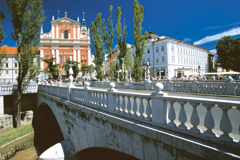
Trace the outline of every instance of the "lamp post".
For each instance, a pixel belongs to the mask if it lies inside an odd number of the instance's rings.
[[[150,74],[149,67],[150,69],[149,65],[149,62],[147,62],[147,80],[150,81]]]
[[[198,69],[199,75],[199,79],[201,79],[201,68],[199,64]]]
[[[131,75],[131,68],[129,66],[129,80],[131,81],[132,80]]]
[[[73,82],[73,75],[72,77],[73,73],[72,66],[73,66],[72,62],[72,58],[70,55],[70,61],[69,68],[70,66],[69,73],[69,80],[70,82],[69,87],[74,87]]]

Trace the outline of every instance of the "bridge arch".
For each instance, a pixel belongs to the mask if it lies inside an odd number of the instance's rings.
[[[34,112],[33,120],[32,124],[34,129],[34,143],[36,147],[38,155],[39,155],[45,151],[47,149],[55,144],[64,140],[63,134],[62,133],[58,122],[51,108],[48,104],[43,102],[38,107]]]

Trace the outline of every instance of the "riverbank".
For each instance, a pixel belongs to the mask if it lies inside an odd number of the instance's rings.
[[[34,130],[31,123],[27,125],[23,126],[20,129],[10,128],[0,130],[0,159],[8,159],[15,155],[15,154],[17,151],[26,149],[30,147],[34,144]]]

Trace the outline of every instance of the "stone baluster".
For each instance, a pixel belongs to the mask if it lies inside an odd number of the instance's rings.
[[[169,101],[170,105],[170,108],[168,118],[170,119],[170,123],[169,121],[168,126],[175,127],[176,127],[176,125],[174,121],[176,118],[175,109],[174,111],[173,103],[174,105],[175,101]]]
[[[220,128],[223,133],[219,138],[224,141],[231,142],[233,141],[233,138],[229,136],[229,132],[230,134],[232,130],[232,125],[230,121],[229,117],[227,113],[230,108],[231,110],[231,107],[227,106],[219,106],[219,108],[221,108],[223,112],[223,113],[220,123]]]
[[[107,109],[113,112],[117,109],[116,108],[114,104],[117,104],[115,103],[116,99],[116,95],[115,97],[114,92],[118,91],[114,89],[116,88],[113,87],[115,87],[115,83],[113,82],[111,82],[110,85],[111,89],[108,90],[107,99]]]
[[[105,110],[107,107],[108,97],[108,93],[105,93],[104,96],[104,101],[105,99],[104,105]]]
[[[89,103],[92,107],[92,97],[93,99],[92,95],[92,91],[89,91],[88,95],[89,93]],[[83,96],[83,98],[84,98],[84,97]],[[85,100],[84,99],[84,101],[85,101]]]
[[[135,95],[133,105],[133,112],[132,116],[137,117],[138,116],[136,112],[137,112],[137,102],[136,101],[137,97]]]
[[[199,104],[200,103],[191,103],[191,104],[193,108],[192,114],[191,117],[191,123],[193,126],[190,130],[191,132],[199,134],[200,132],[200,131],[197,127],[200,123],[199,117],[198,113],[196,109]]]
[[[127,112],[128,110],[127,115],[131,115],[131,103],[130,98],[132,97],[128,96],[127,110]]]
[[[179,120],[181,124],[177,127],[180,129],[185,130],[187,129],[187,126],[185,124],[187,120],[187,118],[184,106],[185,106],[186,102],[180,102],[182,101],[178,102],[179,103],[181,107],[179,115]]]
[[[126,112],[126,108],[125,95],[123,95],[122,98],[122,107],[121,107],[122,109],[121,113],[125,114]]]
[[[146,116],[147,114],[146,120],[150,121],[153,119],[151,118],[152,110],[150,104],[150,100],[152,99],[148,98],[147,97],[147,101],[146,112]]]
[[[143,98],[144,97],[140,97],[140,101],[139,110],[139,114],[140,112],[139,118],[144,119],[145,117],[143,115],[144,111]]]
[[[101,96],[99,92],[96,92],[97,98],[97,107],[101,107]]]
[[[116,112],[120,112],[120,95],[116,95]]]
[[[212,130],[215,126],[215,124],[212,116],[211,109],[211,108],[215,106],[216,105],[206,104],[202,104],[206,107],[207,111],[204,121],[204,126],[208,129],[202,134],[208,137],[214,138],[216,136],[215,133],[214,134]]]
[[[94,104],[94,107],[97,107],[98,103],[97,105],[97,92],[93,92],[94,96],[94,102],[93,100]]]

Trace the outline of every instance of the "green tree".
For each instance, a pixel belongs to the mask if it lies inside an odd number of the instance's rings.
[[[33,66],[32,63],[36,53],[38,52],[39,40],[39,31],[42,23],[46,18],[42,9],[42,0],[5,0],[8,7],[7,10],[10,14],[12,18],[11,20],[13,27],[13,31],[11,34],[11,36],[15,41],[17,45],[17,60],[19,65],[18,70],[18,77],[17,79],[18,83],[18,87],[16,104],[17,108],[16,119],[17,123],[16,124],[16,128],[21,128],[21,113],[20,115],[21,110],[22,88],[22,84],[24,79],[27,75],[30,70],[29,69]],[[31,75],[33,74],[28,74]]]
[[[88,66],[85,64],[83,64],[81,70],[82,71],[86,73],[90,73],[91,72],[89,71],[94,72],[94,66],[92,64]]]
[[[80,71],[79,66],[78,68],[78,64],[80,64],[80,63],[76,61],[72,61],[73,66],[72,67],[73,72],[73,76],[75,79]],[[67,75],[69,76],[69,72],[70,66],[69,67],[70,61],[70,60],[68,57],[67,59],[64,66],[66,71],[67,71]]]
[[[124,64],[125,65],[127,70],[131,69],[130,70],[132,71],[133,70],[133,66],[132,62],[133,62],[131,54],[132,53],[128,50],[130,49],[127,49],[127,53],[125,57],[126,61],[125,59]]]
[[[228,71],[231,70],[240,72],[239,61],[240,63],[240,37],[237,38],[229,36],[226,36],[216,42],[216,48],[218,57],[217,61],[222,65],[220,66]]]
[[[114,75],[116,71],[116,61],[111,61],[110,64],[110,69],[109,76],[112,81],[114,79]]]
[[[127,48],[126,39],[126,35],[127,35],[125,21],[123,27],[123,28],[122,30],[121,14],[122,16],[121,7],[118,7],[117,9],[116,18],[118,23],[117,23],[116,27],[117,33],[118,45],[120,52],[120,54],[118,56],[120,67],[123,73],[122,75],[123,77],[123,81],[127,80],[126,79],[125,73],[126,67],[127,66],[123,65],[124,64],[124,60],[126,61]],[[124,66],[124,68],[122,67]]]
[[[94,22],[91,22],[91,28],[90,30],[92,42],[93,42],[91,46],[92,51],[95,57],[93,61],[95,63],[95,67],[94,69],[96,70],[97,78],[98,79],[102,80],[104,77],[103,64],[105,52],[104,50],[103,37],[102,20],[101,16],[103,15],[100,13],[98,13],[96,18]]]
[[[141,6],[137,0],[135,0],[133,4],[134,6],[133,11],[134,9],[134,12],[132,16],[133,22],[133,34],[134,38],[135,54],[133,55],[134,59],[134,64],[135,80],[137,81],[141,81],[142,79],[142,71],[141,67],[142,65],[143,57],[145,50],[146,42],[145,44],[146,37],[148,34],[146,31],[142,36],[142,26],[144,14],[144,9],[142,5]]]
[[[2,45],[3,40],[6,36],[5,37],[5,33],[2,27],[3,21],[5,18],[5,16],[1,10],[0,12],[0,48]],[[3,65],[5,61],[4,61],[6,56],[6,52],[5,51],[0,49],[0,72],[2,69]]]
[[[106,47],[108,54],[108,56],[110,59],[111,62],[112,52],[112,47],[114,35],[115,30],[113,26],[112,13],[113,6],[111,5],[110,4],[109,11],[108,20],[108,22],[107,26],[104,18],[103,21],[103,35],[104,43]]]
[[[47,66],[44,70],[45,73],[49,74],[51,80],[52,79],[58,79],[60,71],[60,64],[54,64],[54,63],[56,59],[57,58],[51,57],[50,56],[50,59],[48,55],[44,55],[46,56],[42,59],[42,61],[47,63]]]

